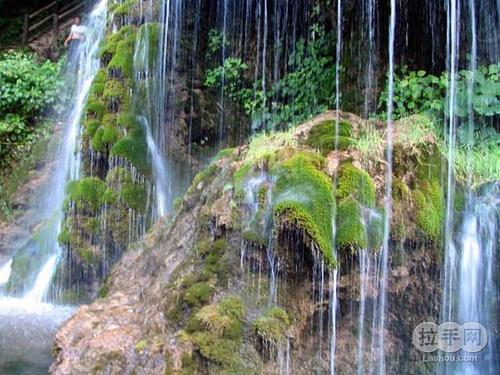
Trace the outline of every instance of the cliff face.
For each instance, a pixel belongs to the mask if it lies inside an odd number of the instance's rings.
[[[377,350],[377,306],[380,302],[379,274],[384,164],[377,152],[382,145],[373,143],[368,160],[357,142],[371,132],[382,134],[382,124],[370,124],[352,115],[340,114],[339,137],[335,140],[335,113],[328,112],[289,132],[254,138],[248,146],[224,150],[199,174],[172,216],[155,224],[145,239],[132,245],[112,271],[94,303],[81,307],[59,331],[55,339],[53,374],[94,373],[147,374],[180,373],[274,373],[291,368],[293,373],[325,372],[329,367],[334,311],[336,324],[336,367],[338,373],[352,374],[360,364],[373,367],[372,352]],[[413,328],[423,320],[434,320],[438,315],[440,247],[435,222],[442,214],[442,193],[435,177],[440,164],[431,138],[413,142],[404,135],[410,121],[415,126],[425,120],[412,117],[396,125],[394,211],[392,226],[385,342],[388,369],[392,371],[419,371],[411,339]]]

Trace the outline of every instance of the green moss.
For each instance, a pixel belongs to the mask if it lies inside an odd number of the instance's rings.
[[[135,9],[138,5],[140,1],[141,0],[127,0],[122,3],[121,4],[116,6],[112,11],[113,14],[118,17],[131,16],[135,15],[136,11],[136,9]]]
[[[99,55],[102,57],[106,55],[113,55],[116,53],[119,42],[125,39],[127,39],[135,34],[135,30],[134,26],[127,25],[120,28],[117,32],[109,34],[108,35],[105,40],[100,46]]]
[[[193,306],[202,306],[209,302],[214,292],[214,287],[206,282],[199,282],[201,283],[196,283],[187,289],[184,296],[184,300],[188,305]]]
[[[122,188],[120,194],[121,198],[129,208],[144,213],[146,209],[148,195],[145,189],[142,185],[134,183],[126,183]]]
[[[222,314],[230,316],[235,319],[241,321],[245,318],[245,308],[240,298],[236,296],[229,296],[220,301],[218,306],[219,310]]]
[[[61,230],[58,236],[58,241],[60,245],[69,245],[71,241],[71,233],[68,227],[64,225],[61,229]]]
[[[131,134],[117,141],[111,149],[111,155],[123,157],[135,166],[139,172],[145,175],[149,174],[150,168],[147,145],[144,138],[141,133],[135,131],[135,134]]]
[[[227,280],[227,275],[229,271],[229,265],[227,261],[224,256],[227,246],[226,242],[222,238],[213,243],[210,247],[208,254],[205,260],[205,266],[202,274],[206,279],[216,276],[223,285]]]
[[[128,90],[123,83],[118,80],[110,80],[106,82],[104,87],[103,96],[106,99],[114,99],[122,103],[128,101],[129,95]]]
[[[445,213],[445,204],[444,195],[441,187],[438,182],[429,182],[423,181],[419,189],[412,192],[413,201],[415,206],[416,223],[418,228],[430,239],[437,241],[439,240],[442,233],[442,229]]]
[[[145,350],[148,345],[148,344],[147,340],[143,339],[136,343],[135,348],[137,352],[141,353]]]
[[[358,201],[361,205],[371,208],[375,206],[376,196],[376,190],[372,179],[366,171],[361,170],[350,163],[345,163],[340,166],[338,173],[338,184],[336,194],[337,200],[342,200],[350,197]]]
[[[287,337],[290,324],[288,314],[282,308],[275,307],[268,310],[261,316],[254,320],[252,324],[255,333],[264,343],[275,346],[283,345]]]
[[[102,140],[105,144],[109,145],[113,145],[117,141],[119,137],[119,132],[117,131],[119,130],[114,127],[104,127],[104,132],[102,136]]]
[[[351,135],[352,131],[351,125],[346,121],[342,120],[339,122],[338,137],[336,138],[336,122],[329,120],[319,124],[312,128],[305,143],[310,147],[320,150],[324,155],[331,151],[335,150],[335,144],[337,139],[337,143],[338,149],[343,150],[348,148],[352,143]]]
[[[89,97],[95,98],[103,95],[105,82],[106,82],[107,76],[106,72],[104,69],[100,69],[96,74],[89,90]]]
[[[321,170],[326,160],[316,154],[300,152],[273,168],[273,172],[277,177],[275,188],[273,192],[274,213],[276,217],[280,217],[284,219],[297,222],[309,235],[316,243],[327,260],[334,263],[332,248],[332,220],[335,209],[335,203],[333,197],[333,188],[330,178]]]
[[[89,234],[94,235],[98,234],[99,228],[99,221],[97,218],[91,217],[86,217],[81,219],[81,226],[83,230]]]
[[[77,203],[84,203],[94,211],[96,211],[102,204],[104,193],[106,189],[105,183],[97,178],[90,177],[79,180],[71,181],[67,186],[66,191],[68,195],[69,199]]]
[[[161,29],[161,25],[158,23],[144,23],[138,30],[137,39],[137,43],[136,48],[138,49],[136,53],[139,56],[144,56],[144,60],[135,61],[135,68],[139,70],[152,69],[156,65],[157,61],[157,51],[159,43]]]
[[[259,244],[266,246],[267,244],[268,239],[263,236],[262,235],[262,234],[255,230],[251,229],[247,229],[242,232],[242,238],[246,241]]]
[[[347,249],[353,252],[360,249],[366,249],[368,244],[367,234],[363,223],[361,210],[359,204],[354,200],[349,198],[342,201],[338,204],[336,240],[337,246],[342,249]]]
[[[240,166],[238,170],[234,173],[233,177],[233,181],[234,191],[235,198],[241,201],[243,200],[245,196],[244,189],[244,185],[246,180],[250,174],[253,168],[253,164],[246,162]]]
[[[114,52],[113,56],[108,65],[108,70],[112,69],[120,71],[124,77],[131,79],[133,75],[133,65],[135,38],[135,31],[126,36],[121,40],[117,43],[115,52]]]
[[[82,248],[76,248],[76,252],[78,256],[85,264],[90,265],[96,263],[98,260],[98,254],[96,254],[93,250],[93,249],[85,247],[80,247]]]
[[[233,148],[227,148],[219,151],[217,155],[212,159],[212,163],[215,162],[216,162],[224,158],[231,156],[234,152],[235,149]]]
[[[209,178],[213,176],[218,169],[217,165],[215,163],[211,163],[204,169],[198,173],[196,175],[194,178],[190,188],[189,187],[188,193],[191,193],[195,191],[200,183],[203,182],[207,181]]]
[[[227,367],[240,365],[239,364],[241,360],[238,355],[239,351],[239,344],[233,340],[220,337],[212,332],[198,332],[193,337],[193,342],[196,348],[202,356],[206,359],[219,365]]]
[[[100,126],[100,122],[95,120],[90,120],[85,122],[85,133],[91,138],[93,137],[97,130]]]
[[[104,113],[106,112],[106,108],[105,104],[98,100],[94,99],[89,99],[87,102],[86,106],[86,110],[87,116],[91,118],[96,119],[99,121],[103,118]]]
[[[103,139],[104,129],[100,126],[95,132],[91,142],[92,149],[98,151],[102,152],[105,151],[105,142],[104,144]]]

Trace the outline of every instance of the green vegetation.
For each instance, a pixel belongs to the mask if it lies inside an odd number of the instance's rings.
[[[229,57],[220,65],[206,71],[205,80],[206,87],[219,89],[224,81],[225,94],[245,112],[248,116],[252,117],[253,122],[268,129],[281,125],[286,126],[297,124],[333,106],[335,102],[335,79],[336,69],[331,52],[334,37],[316,25],[310,32],[315,36],[306,42],[303,38],[298,41],[294,52],[290,57],[288,63],[288,74],[279,81],[268,87],[263,92],[263,84],[261,80],[254,81],[254,77],[248,73],[248,65],[239,58]],[[208,58],[213,57],[222,47],[225,42],[221,34],[212,30],[209,39],[209,49]]]
[[[35,55],[21,52],[10,51],[0,54],[0,171],[9,172],[13,164],[26,156],[37,142],[44,137],[45,127],[43,123],[43,116],[47,108],[55,103],[59,96],[61,64],[53,63],[49,61],[39,61]]]
[[[278,307],[273,307],[264,312],[265,313],[253,321],[252,325],[255,333],[264,344],[277,348],[285,344],[288,334],[288,330],[290,326],[290,322],[287,312]]]
[[[423,71],[409,71],[407,67],[403,67],[395,74],[394,91],[395,106],[394,111],[395,118],[400,118],[419,113],[433,115],[437,118],[442,118],[450,111],[446,104],[446,92],[449,81],[448,73],[444,73],[438,77]],[[464,70],[459,72],[456,84],[457,92],[456,105],[454,109],[454,114],[459,117],[466,117],[468,113],[468,101],[470,83],[474,75],[473,97],[472,102],[474,112],[477,117],[476,121],[481,123],[481,118],[488,118],[500,114],[500,90],[498,89],[500,81],[500,63],[481,67],[475,72]],[[387,88],[382,94],[379,107],[383,116],[387,100]]]
[[[319,155],[306,152],[298,152],[287,160],[273,167],[272,173],[277,176],[276,184],[273,193],[274,215],[279,218],[300,225],[316,243],[326,259],[334,264],[332,249],[332,220],[335,210],[335,204],[333,194],[333,188],[331,180],[323,171],[325,160]]]
[[[68,185],[66,189],[68,196],[68,198],[78,204],[81,203],[85,205],[83,206],[96,212],[103,203],[103,198],[105,195],[106,186],[104,182],[96,178],[88,178],[84,178],[80,180],[71,181]]]
[[[338,173],[338,184],[336,194],[337,200],[342,200],[350,197],[354,199],[364,206],[371,208],[375,206],[376,192],[374,184],[372,179],[368,173],[356,167],[350,163],[345,163],[340,166]]]
[[[445,214],[445,202],[442,188],[437,181],[421,181],[421,188],[412,192],[412,195],[415,206],[416,223],[418,228],[430,239],[438,241],[441,237]]]
[[[372,124],[374,123],[370,123],[367,127],[361,130],[360,134],[352,140],[351,148],[359,153],[360,160],[363,164],[367,166],[371,163],[375,163],[383,158],[385,147],[385,141],[381,132]]]
[[[239,356],[239,348],[243,334],[243,325],[245,314],[245,310],[241,300],[237,297],[229,296],[220,301],[218,305],[207,305],[194,314],[188,331],[191,335],[195,347],[204,358],[223,368],[221,369],[226,371],[235,370],[243,365]]]
[[[336,143],[339,150],[345,150],[351,145],[352,141],[351,137],[352,133],[352,126],[346,121],[342,120],[339,122],[338,133],[338,139],[336,139],[336,121],[329,120],[315,126],[311,130],[305,143],[310,147],[320,150],[322,154],[326,155],[331,151],[335,150]]]

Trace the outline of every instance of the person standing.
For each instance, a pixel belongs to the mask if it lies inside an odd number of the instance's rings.
[[[76,67],[78,64],[78,59],[80,46],[82,42],[85,38],[86,28],[85,26],[81,25],[81,17],[76,15],[73,26],[72,24],[70,32],[63,45],[67,48],[69,44],[68,59],[68,63],[72,64]]]

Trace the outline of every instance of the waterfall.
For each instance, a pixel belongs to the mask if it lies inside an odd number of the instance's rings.
[[[53,254],[47,261],[37,276],[35,280],[33,288],[25,295],[24,300],[31,302],[38,302],[43,300],[47,293],[50,287],[51,282],[57,266],[58,258],[59,254]]]
[[[456,142],[456,123],[457,119],[455,115],[456,87],[456,79],[458,60],[459,32],[459,0],[448,0],[446,9],[447,11],[447,60],[449,75],[447,93],[448,106],[447,121],[445,123],[447,127],[446,132],[447,136],[446,140],[448,169],[447,173],[446,204],[446,211],[444,227],[444,249],[445,253],[444,274],[444,285],[441,318],[442,322],[452,321],[454,317],[453,295],[456,283],[457,251],[453,242],[454,210],[454,194],[455,186],[453,170]],[[445,364],[442,366],[445,373],[448,366]]]
[[[74,308],[44,303],[50,299],[49,293],[62,251],[57,241],[63,219],[62,212],[66,183],[79,177],[81,157],[79,143],[81,119],[88,92],[99,65],[97,51],[105,30],[107,8],[106,1],[102,0],[95,7],[84,24],[87,28],[86,37],[80,48],[78,61],[69,61],[67,76],[68,83],[67,87],[72,98],[64,106],[69,109],[62,121],[65,125],[59,149],[51,157],[54,163],[54,169],[47,187],[40,196],[40,203],[36,208],[35,217],[41,218],[42,224],[33,236],[33,240],[28,242],[27,251],[34,255],[37,261],[37,267],[24,283],[28,283],[29,287],[21,298],[6,296],[0,297],[0,340],[2,347],[0,358],[0,372],[5,373],[9,365],[18,361],[31,373],[44,373],[51,361],[50,351],[53,335],[57,328],[72,312]],[[15,273],[16,261],[19,254],[15,254],[13,259],[3,266],[0,272],[4,282],[10,276],[11,281]],[[19,253],[27,250],[19,249]]]
[[[147,21],[142,27],[143,32],[139,32],[136,42],[133,60],[135,84],[134,101],[137,108],[137,119],[142,126],[146,134],[146,141],[154,175],[156,206],[153,214],[153,218],[164,216],[169,209],[169,203],[171,200],[171,194],[169,182],[170,179],[165,159],[157,143],[162,141],[155,139],[153,133],[153,128],[159,129],[160,125],[153,122],[158,118],[156,114],[160,109],[155,106],[155,99],[159,94],[160,87],[156,84],[156,81],[151,79],[155,70],[155,64],[150,61],[157,62],[157,57],[153,52],[157,50],[155,45],[150,45],[151,35],[152,33],[156,32],[156,25],[151,23],[152,15],[151,3],[148,8],[140,11],[147,13],[142,15]]]
[[[500,211],[500,185],[498,182],[487,188],[484,194],[473,197],[464,217],[462,232],[459,238],[459,247],[461,252],[459,262],[458,290],[457,311],[459,324],[464,324],[470,322],[477,322],[482,324],[490,335],[494,333],[498,322],[494,312],[497,307],[495,303],[497,299],[497,286],[495,282],[496,249],[498,241],[497,232],[499,223],[498,219]],[[493,374],[498,372],[496,366],[496,354],[495,341],[490,339],[484,353],[479,353],[483,361],[471,362],[460,362],[455,370],[457,374],[469,375],[487,373]]]
[[[8,281],[10,277],[11,271],[12,261],[14,260],[10,259],[5,263],[5,264],[0,267],[0,286],[6,284]]]
[[[385,332],[384,334],[385,326],[387,303],[387,292],[389,276],[390,227],[392,204],[392,187],[393,125],[394,71],[394,52],[396,21],[396,0],[391,0],[390,4],[391,8],[389,24],[389,69],[387,111],[387,134],[386,167],[385,194],[384,198],[385,204],[383,243],[381,258],[380,281],[379,289],[380,297],[380,302],[378,314],[378,327],[377,338],[379,354],[378,363],[378,374],[385,374],[386,370],[385,359]]]
[[[31,302],[41,302],[47,299],[47,294],[50,288],[62,251],[57,239],[59,234],[63,218],[62,206],[65,196],[65,188],[68,182],[77,179],[80,174],[80,167],[81,159],[79,143],[81,118],[91,84],[99,67],[99,61],[97,54],[99,43],[104,34],[106,18],[106,1],[101,1],[90,14],[86,23],[87,31],[86,39],[80,47],[79,61],[70,61],[67,76],[69,80],[74,81],[76,72],[76,84],[73,88],[71,101],[67,106],[70,110],[64,119],[65,127],[62,143],[60,148],[54,157],[56,165],[49,185],[41,198],[40,215],[45,222],[37,233],[40,242],[38,251],[45,255],[30,290],[25,293],[25,299]],[[78,65],[78,71],[74,71],[72,64]]]
[[[376,4],[375,0],[365,0],[365,16],[366,20],[364,22],[368,30],[367,36],[368,38],[368,57],[365,76],[365,82],[364,86],[365,90],[364,97],[364,107],[363,112],[364,116],[368,118],[369,114],[376,108],[373,108],[375,99],[373,92],[376,87],[375,77],[376,57],[376,10],[375,8]]]

